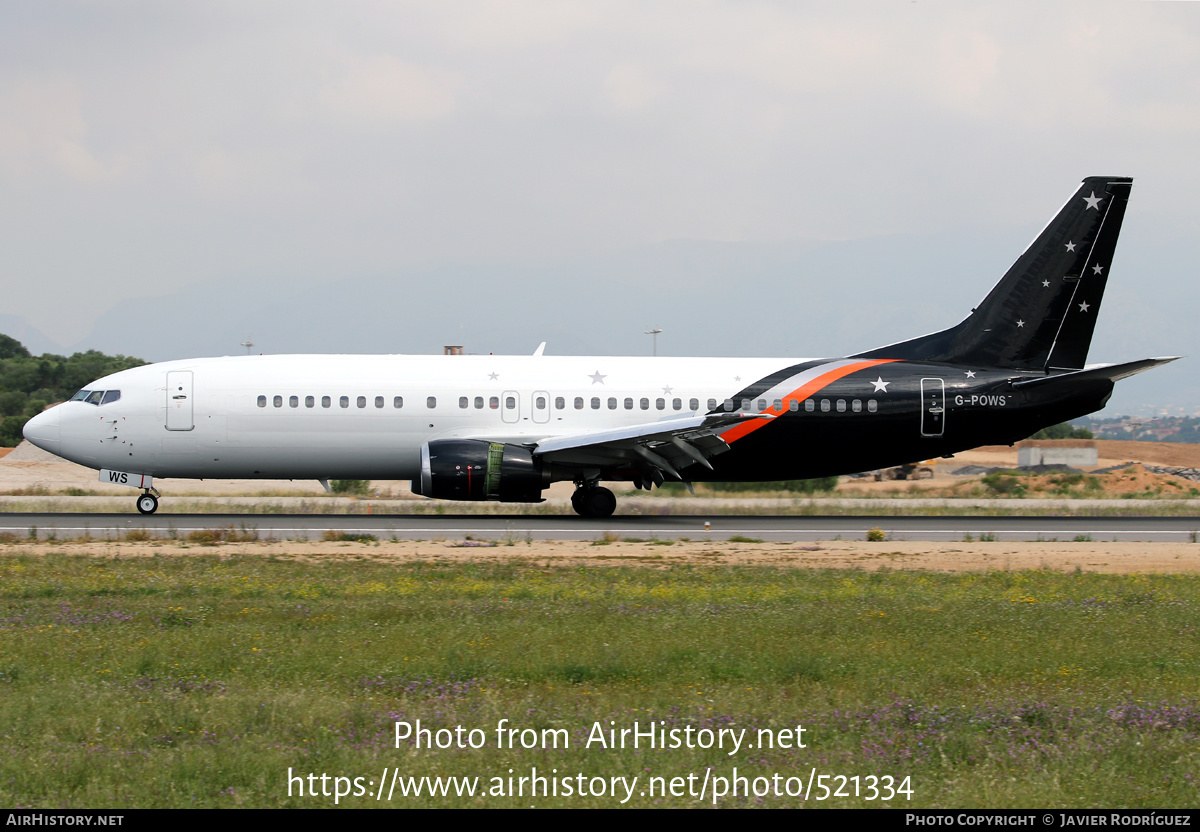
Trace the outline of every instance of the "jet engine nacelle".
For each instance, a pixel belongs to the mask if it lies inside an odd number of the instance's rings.
[[[493,443],[482,440],[448,439],[428,442],[421,447],[421,478],[412,480],[412,491],[427,497],[456,500],[497,500],[507,502],[542,502],[541,492],[549,483],[549,470],[544,471],[529,449],[518,445]]]

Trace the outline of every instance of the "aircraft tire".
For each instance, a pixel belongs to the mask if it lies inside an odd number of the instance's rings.
[[[144,515],[154,514],[158,507],[158,500],[153,494],[145,493],[137,498],[136,504],[139,512]]]
[[[600,519],[609,517],[614,513],[616,506],[616,498],[610,490],[600,487],[577,490],[578,500],[573,497],[572,502],[579,514],[588,518]]]

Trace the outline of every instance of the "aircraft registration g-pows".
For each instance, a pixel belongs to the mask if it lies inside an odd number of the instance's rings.
[[[100,480],[138,487],[137,509],[149,515],[158,508],[154,478],[312,478],[328,486],[329,479],[410,479],[415,493],[439,499],[535,502],[554,481],[574,481],[573,507],[582,517],[608,517],[617,501],[601,481],[624,481],[647,490],[668,481],[762,481],[830,476],[898,465],[988,444],[1011,444],[1042,428],[1102,409],[1118,380],[1175,359],[1151,358],[1120,364],[1085,364],[1132,183],[1128,177],[1089,177],[966,320],[948,329],[840,359],[609,357],[528,356],[262,355],[172,361],[129,369],[102,378],[26,423],[23,434],[31,443],[71,461],[100,470]]]

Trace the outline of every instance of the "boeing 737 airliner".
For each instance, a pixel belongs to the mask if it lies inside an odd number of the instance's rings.
[[[646,490],[668,481],[761,481],[830,476],[902,464],[989,444],[1012,444],[1041,428],[1102,409],[1118,380],[1175,359],[1153,358],[1121,364],[1085,364],[1131,186],[1129,178],[1090,177],[969,316],[949,329],[849,357],[833,359],[568,357],[528,356],[278,355],[182,360],[138,367],[102,378],[26,423],[23,434],[31,443],[71,461],[100,470],[100,479],[141,488],[136,507],[145,514],[158,508],[153,478],[409,479],[418,495],[451,500],[540,501],[542,491],[554,481],[574,481],[573,507],[584,517],[608,517],[617,499],[600,481],[626,481]]]

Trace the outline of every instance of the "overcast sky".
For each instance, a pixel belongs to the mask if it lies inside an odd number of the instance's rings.
[[[1131,175],[1136,181],[1125,232],[1157,241],[1200,238],[1200,4],[1184,2],[621,2],[131,2],[11,2],[0,5],[0,312],[21,317],[63,345],[84,348],[95,321],[126,301],[242,281],[294,280],[300,286],[447,266],[532,265],[606,256],[667,240],[746,241],[842,240],[1042,225],[1085,175]],[[1193,309],[1172,309],[1166,325],[1194,331]],[[1154,281],[1197,283],[1192,261]],[[597,287],[582,283],[563,303],[584,308]],[[311,351],[337,350],[336,332],[327,344],[314,336]],[[651,320],[638,311],[629,324],[639,330]]]

